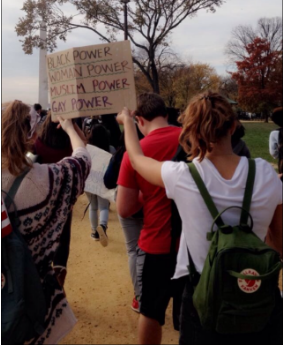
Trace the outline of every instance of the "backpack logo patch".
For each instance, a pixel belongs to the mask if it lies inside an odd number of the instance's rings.
[[[260,288],[261,284],[261,280],[245,279],[238,279],[238,285],[241,290],[246,293],[254,293]],[[259,274],[256,270],[252,269],[246,269],[242,271],[241,274],[252,276],[259,276]]]
[[[1,273],[1,289],[3,289],[6,283],[6,281],[5,277],[3,273]]]

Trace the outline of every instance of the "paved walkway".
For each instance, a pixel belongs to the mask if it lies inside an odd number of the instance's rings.
[[[129,273],[123,233],[118,221],[114,203],[111,205],[108,234],[109,238],[109,246],[104,248],[97,242],[90,238],[90,227],[88,213],[82,221],[83,213],[87,205],[87,199],[84,194],[78,201],[74,208],[72,230],[70,255],[68,265],[68,271],[65,288],[68,300],[78,320],[77,326],[62,340],[60,344],[137,344],[137,328],[138,314],[131,310],[130,306],[134,295]],[[163,344],[178,344],[178,333],[173,329],[172,318],[172,309],[170,305],[167,311],[166,324],[163,330]]]

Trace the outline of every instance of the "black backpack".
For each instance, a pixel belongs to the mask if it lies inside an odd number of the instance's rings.
[[[22,181],[28,171],[17,177],[8,193],[1,191],[6,194],[5,203],[12,227],[12,232],[8,235],[2,238],[1,247],[1,274],[2,280],[1,301],[1,344],[9,344],[16,345],[21,344],[39,336],[44,332],[44,324],[47,308],[43,287],[38,272],[26,243],[18,229],[19,221],[16,207],[13,200]],[[8,213],[11,203],[14,207],[13,213]]]

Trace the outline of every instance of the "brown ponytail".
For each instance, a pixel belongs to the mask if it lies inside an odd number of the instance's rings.
[[[26,155],[32,144],[28,137],[30,129],[30,107],[20,101],[16,100],[15,101],[5,105],[5,109],[2,113],[2,120],[1,118],[2,126],[1,153],[2,157],[2,168],[8,169],[11,174],[16,176],[20,174],[25,166],[31,166],[31,164],[26,157]]]
[[[231,106],[227,100],[219,94],[210,92],[197,96],[191,101],[184,114],[180,116],[179,121],[184,125],[179,139],[180,143],[186,152],[190,155],[189,160],[199,156],[201,162],[203,160],[207,152],[211,152],[212,149],[211,144],[217,142],[226,135],[236,119],[236,116]]]

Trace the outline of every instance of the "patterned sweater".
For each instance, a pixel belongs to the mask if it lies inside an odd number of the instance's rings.
[[[84,184],[90,170],[91,160],[89,155],[85,148],[78,148],[73,152],[72,157],[68,157],[55,164],[34,164],[33,167],[23,180],[14,200],[17,207],[20,221],[20,225],[19,229],[28,245],[37,268],[42,282],[48,290],[45,290],[49,304],[45,320],[45,332],[39,337],[31,341],[26,342],[30,344],[55,344],[69,332],[76,323],[76,319],[67,301],[63,291],[57,282],[55,274],[52,268],[53,255],[59,244],[60,236],[69,213],[73,207],[77,199],[84,192]],[[5,192],[9,190],[15,178],[6,170],[2,170],[2,188]]]

